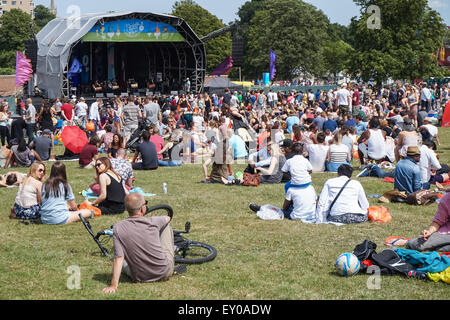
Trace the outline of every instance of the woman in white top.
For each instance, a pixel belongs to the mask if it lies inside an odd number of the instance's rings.
[[[9,129],[8,126],[9,116],[5,109],[5,105],[0,105],[0,134],[2,146],[5,146],[6,143],[9,143],[10,137]]]
[[[45,176],[46,167],[44,163],[37,161],[31,165],[29,172],[20,185],[16,197],[14,206],[11,210],[10,218],[24,219],[27,220],[36,219],[40,217],[39,213],[42,201],[42,182]]]
[[[345,164],[349,164],[351,160],[351,151],[346,145],[342,144],[342,139],[343,137],[341,132],[337,132],[334,137],[333,142],[330,146],[328,151],[327,160],[327,170],[330,172],[336,172],[340,165]]]
[[[403,130],[399,133],[397,141],[397,146],[395,150],[395,154],[397,163],[402,158],[407,158],[407,148],[410,146],[419,146],[419,135],[412,124],[412,120],[408,118],[404,120]]]
[[[373,117],[369,123],[369,128],[367,131],[363,132],[358,140],[359,146],[359,155],[362,166],[365,159],[372,160],[380,161],[385,159],[386,155],[386,148],[385,141],[386,131],[379,129],[380,125],[380,121],[377,117]]]

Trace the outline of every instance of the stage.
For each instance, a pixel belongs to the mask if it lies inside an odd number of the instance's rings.
[[[190,92],[197,93],[203,92],[206,73],[206,51],[203,43],[182,18],[160,14],[128,12],[125,13],[110,13],[82,16],[78,21],[72,21],[68,18],[57,18],[48,23],[36,36],[38,41],[37,78],[38,86],[46,98],[54,99],[58,97],[83,96],[87,98],[110,98],[117,96],[134,94],[140,96],[157,93],[162,94],[180,93],[186,91],[185,83],[189,78]]]

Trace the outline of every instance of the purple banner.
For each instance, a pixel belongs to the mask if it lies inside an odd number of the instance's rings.
[[[217,76],[223,75],[229,73],[233,67],[233,61],[232,57],[229,56],[218,66],[214,70],[210,75]]]
[[[270,79],[271,81],[275,78],[276,74],[276,63],[277,57],[275,53],[271,50],[270,51]]]

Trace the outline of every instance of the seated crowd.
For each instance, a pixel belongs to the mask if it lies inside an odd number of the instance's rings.
[[[94,170],[94,181],[89,187],[98,197],[88,204],[100,209],[102,215],[130,213],[130,219],[140,219],[143,212],[142,198],[129,195],[134,181],[133,170],[152,171],[164,167],[177,167],[201,159],[204,178],[202,182],[229,185],[245,185],[247,177],[256,177],[261,184],[284,184],[285,197],[282,209],[286,218],[311,223],[333,223],[337,224],[360,223],[367,221],[369,204],[364,189],[359,181],[351,179],[354,171],[352,162],[359,159],[360,177],[394,178],[394,189],[407,194],[430,188],[434,184],[444,190],[443,184],[449,180],[448,166],[440,163],[435,152],[439,143],[438,130],[431,117],[426,117],[414,108],[424,111],[429,105],[416,106],[399,97],[394,101],[381,98],[393,88],[384,88],[380,91],[356,85],[321,92],[311,101],[305,93],[295,91],[275,94],[279,102],[268,102],[264,91],[246,93],[225,91],[224,96],[194,95],[148,97],[143,100],[133,96],[115,99],[105,104],[100,98],[89,107],[83,99],[50,103],[46,102],[38,120],[45,124],[45,111],[49,113],[51,125],[34,136],[34,130],[29,130],[28,144],[22,134],[8,141],[4,167],[29,167],[29,173],[10,172],[1,177],[0,187],[19,186],[10,217],[22,219],[39,219],[46,224],[64,224],[79,221],[79,214],[86,218],[94,216],[93,210],[78,210],[63,161],[56,161],[52,166],[50,176],[46,178],[46,161],[50,160],[56,132],[69,125],[77,125],[89,135],[89,141],[78,154],[73,154],[81,169]],[[423,239],[405,243],[412,248],[429,248],[422,241],[442,244],[443,239],[434,234],[449,228],[448,194],[441,201],[438,212],[430,228],[423,231]],[[311,173],[336,172],[337,177],[326,180],[318,197],[312,182]],[[172,257],[164,257],[165,267],[153,279],[165,279],[173,270]],[[135,279],[149,279],[144,275],[140,275],[135,266],[131,265],[128,270]],[[233,171],[234,162],[247,164],[244,174]],[[400,92],[407,98],[415,90],[405,84]],[[116,275],[111,286],[106,292],[111,292],[118,288]],[[114,239],[120,249],[127,246],[124,239]],[[123,259],[119,259],[114,272],[125,267]],[[170,222],[157,220],[157,230],[161,229]],[[117,251],[118,257],[132,258],[122,249]],[[125,223],[117,227],[119,232],[133,227]],[[251,209],[258,212],[259,206],[250,204]],[[14,127],[24,125],[19,118]]]

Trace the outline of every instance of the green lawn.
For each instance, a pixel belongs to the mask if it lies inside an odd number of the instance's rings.
[[[122,276],[118,293],[106,297],[101,291],[111,280],[112,263],[101,254],[81,223],[65,226],[25,225],[9,219],[9,209],[13,204],[17,189],[1,189],[0,246],[0,299],[166,299],[170,300],[199,299],[263,299],[335,299],[339,300],[358,299],[449,299],[447,284],[409,279],[399,276],[383,276],[380,290],[368,289],[369,276],[363,275],[347,278],[337,276],[334,271],[334,261],[339,254],[350,251],[366,238],[377,243],[379,252],[384,249],[384,239],[393,235],[415,237],[431,222],[438,204],[422,207],[414,207],[398,204],[387,204],[394,220],[387,224],[368,223],[348,226],[310,225],[292,221],[265,221],[258,219],[248,207],[249,202],[282,206],[284,194],[283,185],[263,185],[258,188],[200,184],[203,177],[201,165],[186,165],[180,168],[161,168],[154,172],[136,173],[137,185],[158,196],[148,198],[151,205],[163,203],[171,205],[175,212],[173,223],[174,229],[183,229],[186,221],[191,221],[191,239],[208,243],[218,248],[218,256],[212,263],[188,267],[188,272],[163,283],[145,284],[133,284],[126,276]],[[69,180],[80,203],[83,199],[78,193],[93,180],[93,171],[78,170],[76,162],[67,162]],[[392,189],[393,185],[374,178],[362,178],[361,181],[368,195],[379,194]],[[127,217],[125,213],[118,216],[104,216],[91,221],[94,231],[99,231]],[[442,162],[448,163],[450,159],[450,129],[440,129],[441,141],[445,143],[439,149]],[[70,269],[74,266],[80,269],[80,289],[69,289],[67,283],[72,284]],[[313,174],[313,184],[319,194],[324,182],[336,174]],[[168,183],[168,195],[162,195],[162,182]],[[378,205],[377,199],[369,199],[371,204]]]

